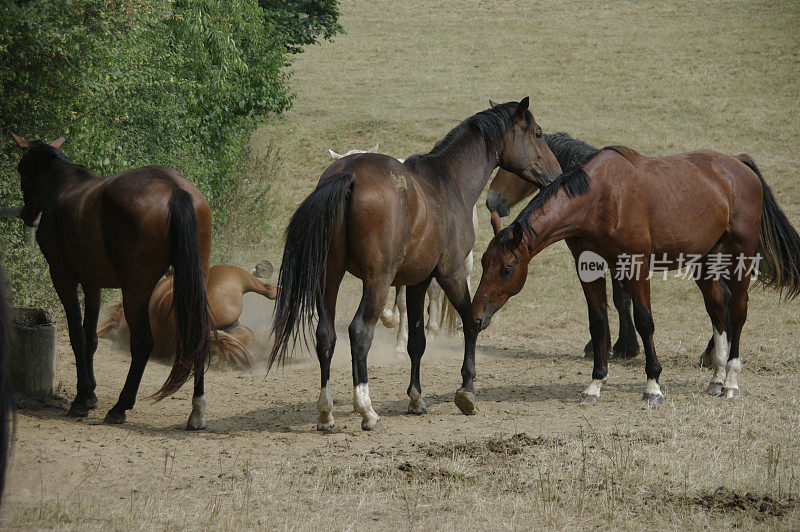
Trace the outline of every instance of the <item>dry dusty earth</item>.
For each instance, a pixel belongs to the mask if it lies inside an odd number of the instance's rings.
[[[156,390],[168,372],[166,366],[152,362],[146,371],[139,402],[123,426],[104,426],[100,420],[113,403],[127,369],[126,356],[103,339],[96,358],[100,406],[86,421],[65,418],[63,406],[21,410],[9,484],[0,522],[3,527],[181,528],[242,526],[291,528],[376,526],[380,528],[458,526],[520,527],[535,524],[557,527],[663,527],[732,526],[794,528],[800,515],[797,503],[798,407],[796,380],[780,377],[786,369],[798,375],[797,358],[775,366],[769,354],[746,359],[742,397],[732,403],[700,393],[710,375],[695,367],[697,343],[662,355],[667,399],[661,408],[646,407],[640,400],[644,380],[642,359],[612,365],[612,377],[599,406],[580,405],[578,395],[589,378],[590,364],[577,355],[585,340],[556,334],[536,340],[492,338],[479,349],[478,414],[463,417],[451,401],[459,382],[460,340],[440,337],[431,342],[423,362],[423,386],[430,413],[420,417],[405,414],[409,361],[392,353],[392,335],[379,326],[370,360],[371,396],[388,430],[378,433],[362,433],[359,416],[352,412],[349,359],[346,340],[337,345],[332,383],[338,432],[328,435],[315,431],[318,370],[310,356],[274,374],[211,370],[207,379],[207,430],[194,434],[182,430],[189,410],[190,386],[157,405],[142,398]],[[70,400],[75,365],[62,333],[57,356],[60,397]],[[249,322],[256,326],[268,310],[262,303],[247,295]],[[521,348],[523,343],[556,346],[548,351]]]

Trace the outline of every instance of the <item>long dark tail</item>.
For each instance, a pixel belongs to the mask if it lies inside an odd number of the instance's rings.
[[[202,372],[209,357],[210,337],[213,326],[207,299],[205,283],[199,251],[197,223],[192,199],[188,192],[178,189],[173,192],[169,202],[169,235],[172,264],[174,271],[172,311],[176,319],[177,345],[177,352],[172,369],[162,388],[151,397],[158,401],[176,392],[188,379],[192,372]]]
[[[2,497],[5,481],[5,476],[9,458],[13,444],[13,436],[16,424],[16,405],[14,395],[6,373],[6,359],[11,333],[9,312],[7,305],[7,297],[2,268],[0,268],[0,498]]]
[[[743,154],[736,157],[756,173],[761,182],[763,191],[763,207],[761,219],[760,242],[757,251],[761,255],[758,280],[767,287],[777,290],[781,295],[791,299],[800,294],[800,236],[779,206],[774,196],[754,162],[748,155]]]
[[[343,224],[345,207],[354,183],[354,177],[350,172],[333,174],[321,181],[316,188],[301,204],[293,216],[286,230],[284,254],[279,274],[277,295],[272,328],[274,344],[269,357],[269,369],[276,362],[282,364],[290,347],[293,349],[301,335],[307,346],[308,333],[312,329],[317,303],[322,298],[325,285],[325,269],[333,230]]]

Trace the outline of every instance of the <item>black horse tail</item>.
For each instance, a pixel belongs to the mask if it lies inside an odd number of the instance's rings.
[[[344,225],[344,211],[355,181],[351,172],[344,172],[331,175],[321,180],[316,188],[299,206],[286,229],[284,254],[279,274],[277,295],[272,328],[274,343],[269,358],[269,370],[277,360],[282,365],[290,347],[294,348],[300,336],[308,345],[308,333],[312,328],[317,304],[322,298],[325,286],[326,263],[333,232]]]
[[[172,311],[175,315],[177,338],[177,352],[171,372],[159,391],[151,397],[158,401],[176,392],[188,379],[192,372],[201,373],[209,356],[213,326],[207,298],[205,282],[199,251],[197,223],[192,198],[189,193],[182,189],[176,189],[169,200],[169,236],[171,259],[174,271]]]
[[[754,162],[749,156],[744,154],[736,157],[751,169],[760,179],[763,191],[763,207],[761,219],[760,240],[757,251],[760,256],[758,279],[761,283],[770,288],[777,290],[781,295],[791,299],[800,294],[800,236],[779,206],[774,196]]]
[[[5,485],[5,475],[13,444],[13,436],[16,424],[16,404],[14,395],[6,373],[6,360],[11,332],[9,311],[7,305],[7,297],[2,269],[0,267],[0,499]]]

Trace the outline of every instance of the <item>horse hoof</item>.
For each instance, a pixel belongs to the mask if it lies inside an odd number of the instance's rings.
[[[657,394],[645,393],[641,399],[651,405],[662,405],[664,397],[662,394]]]
[[[470,392],[463,390],[457,390],[454,400],[455,404],[464,415],[472,415],[475,413],[474,394]]]
[[[67,413],[68,417],[75,417],[79,418],[88,416],[89,410],[90,408],[87,403],[83,401],[79,403],[76,398],[71,405]]]
[[[194,419],[190,416],[187,422],[186,427],[186,431],[197,431],[205,429],[206,425],[204,418]]]
[[[325,423],[318,422],[316,428],[317,431],[330,433],[334,431],[336,427],[335,422]]]
[[[739,396],[739,389],[737,388],[723,388],[724,392],[724,395],[726,399],[733,399]]]
[[[613,348],[613,352],[614,358],[623,359],[629,359],[634,358],[638,355],[640,347],[638,342],[633,344],[625,342],[618,341]]]
[[[422,399],[417,400],[419,401],[410,401],[408,408],[408,414],[419,415],[427,414],[427,410],[426,405]]]
[[[598,404],[597,403],[599,399],[599,396],[582,394],[582,403],[592,405]]]
[[[370,423],[366,421],[362,421],[361,428],[365,431],[381,431],[386,430],[380,418]]]
[[[712,381],[709,385],[706,391],[707,394],[717,396],[723,396],[723,388],[722,384],[718,383],[713,383]]]
[[[121,424],[125,422],[126,416],[124,412],[118,412],[113,409],[106,414],[103,422],[106,424]]]

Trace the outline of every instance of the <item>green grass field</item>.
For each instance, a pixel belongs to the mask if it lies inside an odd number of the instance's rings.
[[[61,414],[22,412],[16,462],[1,525],[24,528],[379,528],[729,529],[797,529],[800,524],[797,476],[800,472],[800,348],[798,302],[779,303],[776,295],[752,288],[742,347],[742,396],[732,403],[702,394],[710,375],[696,364],[711,332],[699,290],[690,280],[654,281],[652,300],[666,402],[659,408],[645,407],[640,400],[644,385],[643,358],[611,363],[609,383],[595,408],[577,401],[592,369],[581,356],[588,334],[585,303],[567,247],[559,242],[532,261],[526,288],[508,303],[478,340],[477,417],[460,416],[451,401],[459,380],[460,340],[436,340],[422,361],[422,383],[430,413],[424,417],[405,416],[408,360],[386,358],[387,333],[382,331],[370,365],[372,397],[388,428],[382,434],[362,433],[353,412],[347,334],[340,334],[332,382],[339,434],[319,435],[314,430],[318,372],[315,360],[267,376],[214,371],[208,378],[209,428],[203,435],[182,432],[190,391],[155,406],[140,402],[123,429],[66,421]],[[343,1],[341,22],[347,33],[298,56],[291,67],[297,97],[292,111],[259,127],[252,137],[253,156],[246,181],[230,200],[231,222],[215,242],[215,259],[241,265],[268,257],[278,266],[282,253],[282,233],[292,213],[331,162],[327,149],[368,148],[379,142],[381,152],[400,157],[427,151],[458,122],[495,102],[531,97],[534,116],[546,132],[566,131],[597,146],[620,143],[652,156],[703,148],[752,155],[791,220],[800,225],[800,10],[796,2],[684,2],[372,1]],[[123,354],[98,369],[102,413],[125,374]],[[358,282],[348,275],[339,302],[337,327],[346,329],[360,295]],[[75,380],[65,337],[61,334],[59,360],[68,398]],[[481,197],[475,259],[481,256],[492,234]],[[147,369],[142,393],[159,385],[167,369]],[[473,287],[482,274],[477,259]]]

